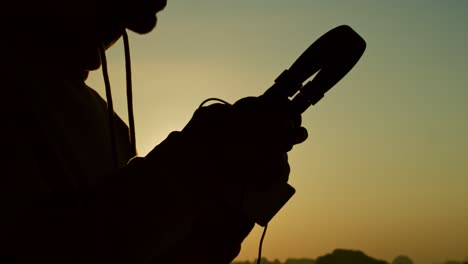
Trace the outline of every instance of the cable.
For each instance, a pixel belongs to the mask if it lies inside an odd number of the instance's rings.
[[[116,139],[114,119],[114,114],[112,97],[111,90],[110,82],[108,74],[107,64],[104,45],[100,45],[99,49],[102,65],[102,71],[105,84],[107,104],[108,110],[108,123],[111,140],[111,145],[112,161],[115,168],[119,167],[118,166],[118,161],[116,147]]]
[[[268,225],[269,224],[266,224],[263,231],[260,241],[259,248],[257,263],[258,264],[262,263],[261,262],[261,257],[262,249],[264,238],[265,237]]]
[[[129,123],[129,128],[131,152],[131,157],[135,157],[137,155],[136,146],[136,138],[135,127],[133,107],[132,83],[131,71],[131,67],[130,52],[128,36],[125,30],[123,36],[125,55],[126,77],[127,103]]]
[[[217,98],[207,98],[209,99],[205,99],[199,106],[199,108],[203,107],[207,102],[212,101],[217,101],[224,104],[230,105],[229,103],[221,99]]]

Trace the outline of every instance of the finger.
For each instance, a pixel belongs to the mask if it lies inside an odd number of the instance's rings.
[[[293,143],[293,145],[299,144],[305,141],[308,137],[308,130],[303,127],[299,127],[299,128],[294,130]]]
[[[308,133],[307,129],[303,127],[298,127],[291,126],[287,127],[283,127],[281,128],[277,127],[277,130],[272,130],[268,131],[269,135],[265,138],[269,141],[264,144],[268,144],[268,148],[272,151],[287,152],[291,151],[294,145],[299,144],[305,141],[308,137]]]

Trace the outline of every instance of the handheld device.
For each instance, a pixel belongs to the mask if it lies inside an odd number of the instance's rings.
[[[347,25],[342,25],[331,30],[322,36],[316,41],[294,62],[290,68],[282,72],[271,87],[262,95],[272,100],[291,100],[294,113],[301,114],[311,105],[315,105],[324,95],[328,91],[348,73],[359,60],[366,48],[366,43],[363,38]],[[242,211],[259,225],[265,226],[293,195],[296,189],[284,182],[271,183],[267,188],[248,184],[244,186],[232,186],[225,193],[228,200],[242,200]],[[313,79],[304,85],[302,84],[313,74],[317,74]]]

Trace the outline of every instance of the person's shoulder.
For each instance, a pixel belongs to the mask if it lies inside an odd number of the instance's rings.
[[[85,88],[87,92],[97,104],[101,107],[103,111],[108,112],[108,106],[107,102],[96,90],[84,83],[84,90]],[[114,114],[114,116],[117,120],[119,122],[118,125],[122,125],[126,126],[123,120],[116,114]]]
[[[82,87],[91,98],[96,101],[97,104],[106,109],[107,109],[107,103],[96,90],[89,86],[84,82],[82,83]]]

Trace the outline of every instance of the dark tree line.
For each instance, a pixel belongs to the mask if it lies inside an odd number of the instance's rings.
[[[375,259],[366,255],[360,251],[349,250],[339,249],[335,249],[332,253],[319,257],[315,260],[306,258],[289,258],[283,263],[277,260],[270,261],[266,258],[262,258],[260,263],[263,264],[388,264],[388,262],[380,260]],[[234,262],[231,264],[256,264],[257,260],[252,261]]]
[[[339,249],[335,249],[332,253],[321,256],[316,259],[300,258],[289,258],[283,263],[276,259],[271,261],[266,258],[262,258],[260,264],[391,264],[385,260],[380,260],[367,255],[361,251],[353,250]],[[400,255],[395,258],[391,263],[392,264],[415,264],[409,256]],[[468,264],[468,258],[464,261],[455,261],[451,260],[439,264]],[[250,261],[234,262],[231,264],[257,264],[257,260]]]

